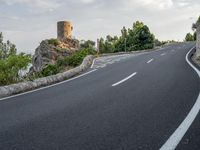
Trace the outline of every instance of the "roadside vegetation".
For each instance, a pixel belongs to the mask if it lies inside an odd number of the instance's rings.
[[[9,41],[8,40],[5,44],[3,41],[3,36],[1,32],[0,35],[0,86],[14,83],[21,81],[22,81],[22,79],[19,73],[22,70],[26,70],[29,64],[30,62],[31,64],[31,56],[23,53],[17,54],[17,51],[16,46]]]
[[[127,51],[134,51],[141,50],[150,49],[154,48],[155,44],[155,37],[151,32],[148,26],[143,23],[144,22],[136,21],[131,28],[129,28],[123,27],[121,31],[121,36],[117,37],[118,36],[111,37],[113,36],[108,35],[105,40],[102,38],[100,38],[99,48],[101,53],[109,53]]]
[[[185,39],[185,41],[189,42],[190,41],[196,41],[196,30],[193,34],[191,33],[187,33]]]

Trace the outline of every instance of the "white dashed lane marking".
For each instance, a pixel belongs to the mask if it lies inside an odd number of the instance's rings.
[[[166,53],[162,53],[161,56],[167,55],[166,54]]]
[[[149,64],[150,63],[155,59],[150,59],[147,63]]]

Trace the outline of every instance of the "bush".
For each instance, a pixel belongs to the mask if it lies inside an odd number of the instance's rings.
[[[97,52],[93,49],[91,48],[87,48],[85,49],[84,49],[75,53],[74,54],[63,59],[58,60],[57,62],[57,66],[60,68],[62,68],[64,66],[70,66],[75,67],[81,64],[84,58],[88,55],[95,55],[96,53]]]
[[[74,67],[80,65],[84,58],[88,55],[92,55],[96,54],[96,51],[94,49],[88,48],[83,50],[82,50],[74,54],[73,55],[66,58],[64,59],[68,62],[66,62],[69,66],[73,66]]]
[[[187,33],[185,39],[185,41],[195,41],[195,35],[191,34],[192,33]]]
[[[20,55],[14,55],[10,56],[6,59],[4,60],[0,60],[0,85],[4,85],[18,82],[20,80],[19,73],[20,70],[25,70],[31,61],[31,57],[28,55],[22,54],[18,54]]]
[[[86,40],[88,41],[84,41],[84,42],[80,44],[80,48],[82,49],[91,48],[95,47],[95,42],[90,40]]]
[[[48,44],[55,45],[53,46],[58,46],[59,44],[59,40],[57,39],[50,39],[49,41],[48,39]]]
[[[43,69],[41,73],[43,77],[44,77],[57,74],[58,72],[59,74],[59,70],[57,66],[58,65],[49,65]]]
[[[69,65],[68,62],[68,57],[67,57],[63,59],[59,59],[57,62],[57,66],[60,68],[62,68],[64,66],[68,66]]]

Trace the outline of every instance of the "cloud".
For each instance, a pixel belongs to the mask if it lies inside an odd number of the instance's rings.
[[[135,4],[135,3],[148,7],[149,9],[153,8],[153,9],[157,8],[158,9],[164,9],[171,8],[173,5],[173,1],[171,0],[131,0],[131,2]]]
[[[11,40],[18,46],[19,50],[24,51],[28,50],[34,52],[34,50],[38,45],[41,40],[52,37],[56,37],[56,22],[62,20],[68,20],[72,22],[74,27],[73,35],[79,39],[90,39],[96,41],[97,38],[104,37],[109,34],[112,35],[120,35],[120,29],[125,25],[128,29],[137,20],[143,21],[144,23],[148,25],[157,38],[161,40],[174,39],[183,39],[186,33],[190,31],[192,23],[195,22],[199,14],[200,3],[196,0],[114,0],[116,1],[110,0],[0,0],[0,18],[1,22],[0,27],[1,31],[5,34],[6,38]]]
[[[25,7],[29,7],[29,9],[28,10],[33,13],[40,13],[47,12],[51,12],[57,9],[61,6],[61,2],[56,0],[0,0],[0,4],[1,3],[8,5],[24,5]]]
[[[95,0],[81,0],[82,3],[86,3],[86,4],[95,2]]]

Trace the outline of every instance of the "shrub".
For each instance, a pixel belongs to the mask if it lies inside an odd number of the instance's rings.
[[[66,60],[68,65],[71,66],[76,67],[74,66],[80,65],[84,58],[88,55],[92,55],[96,54],[96,51],[94,49],[88,48],[83,50],[82,50],[76,53],[71,56],[68,57],[64,60]]]
[[[22,54],[18,54],[20,55],[14,55],[10,56],[6,59],[4,60],[0,60],[0,85],[4,85],[18,82],[20,80],[19,73],[20,70],[25,70],[31,61],[31,57],[28,55]]]
[[[84,49],[75,53],[74,54],[63,59],[58,60],[57,63],[57,65],[60,69],[60,67],[62,68],[64,66],[70,66],[74,67],[80,65],[85,57],[88,55],[95,55],[96,53],[97,52],[93,49],[91,48],[88,48]]]
[[[95,47],[95,42],[90,40],[86,40],[88,41],[84,41],[84,42],[80,44],[80,48],[83,49],[87,48],[91,48]]]
[[[46,77],[47,76],[54,75],[58,73],[59,73],[59,69],[58,69],[57,65],[49,65],[43,69],[41,73],[42,75],[42,76]]]
[[[55,45],[53,46],[58,46],[59,44],[59,40],[57,39],[49,39],[48,42],[50,44]]]
[[[187,33],[185,39],[185,41],[194,41],[195,39],[195,35],[191,34],[192,33]]]

